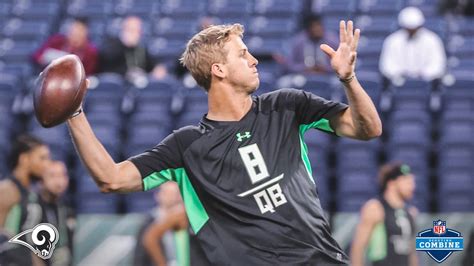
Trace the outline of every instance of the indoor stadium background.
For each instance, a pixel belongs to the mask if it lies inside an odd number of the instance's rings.
[[[438,0],[323,0],[307,1],[273,0],[6,0],[0,0],[0,176],[7,176],[6,158],[12,140],[22,132],[30,132],[50,144],[54,158],[67,162],[71,179],[67,199],[78,213],[74,262],[83,265],[128,265],[135,242],[135,234],[144,214],[156,206],[152,191],[128,195],[101,194],[76,155],[65,125],[47,129],[41,128],[34,118],[31,91],[38,72],[31,64],[31,55],[49,36],[62,30],[68,19],[78,16],[88,17],[90,37],[100,50],[105,36],[117,34],[123,17],[132,13],[144,19],[144,42],[156,58],[173,69],[187,41],[198,29],[200,17],[209,16],[217,23],[242,23],[245,27],[245,41],[250,50],[258,59],[261,84],[257,94],[275,89],[279,86],[290,86],[309,91],[326,98],[345,101],[342,88],[334,75],[311,77],[300,75],[281,79],[281,67],[274,61],[275,55],[284,55],[288,49],[288,40],[301,30],[302,17],[312,12],[323,15],[326,30],[337,31],[339,19],[354,19],[356,27],[362,30],[358,54],[357,76],[375,103],[383,120],[384,132],[381,138],[367,142],[354,141],[330,136],[316,131],[308,132],[305,138],[322,204],[330,216],[336,239],[347,249],[357,220],[357,212],[365,201],[377,194],[376,172],[383,162],[397,160],[408,163],[415,173],[417,187],[414,202],[421,213],[417,229],[429,228],[433,220],[442,219],[465,236],[465,247],[474,225],[474,19],[455,15],[438,15]],[[143,83],[139,88],[129,85],[119,76],[105,73],[91,77],[92,87],[85,102],[85,111],[97,136],[116,160],[123,160],[155,145],[173,130],[187,124],[196,124],[207,110],[207,96],[191,81],[171,78]],[[448,71],[437,91],[422,81],[411,81],[397,87],[391,86],[384,91],[378,69],[378,60],[384,38],[398,28],[397,16],[402,7],[419,6],[426,18],[425,26],[438,34],[444,42],[448,59]],[[456,251],[445,265],[456,265],[464,254]],[[419,252],[420,261],[426,265],[435,263]]]

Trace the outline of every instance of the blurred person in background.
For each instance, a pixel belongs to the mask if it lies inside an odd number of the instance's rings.
[[[50,160],[50,152],[48,146],[39,139],[28,135],[21,135],[13,144],[9,160],[9,164],[11,171],[11,175],[7,179],[0,181],[0,265],[40,265],[41,260],[28,249],[20,245],[7,243],[10,238],[19,233],[32,228],[41,222],[41,213],[37,194],[30,190],[33,182],[39,180],[45,171]]]
[[[439,36],[435,33],[423,27],[425,20],[423,13],[417,7],[407,7],[400,12],[398,18],[398,22],[401,28],[387,37],[384,42],[381,54],[379,65],[380,71],[385,79],[396,85],[402,85],[405,79],[418,79],[428,81],[439,80],[445,74],[446,68],[446,55],[443,43]]]
[[[160,186],[159,190],[155,194],[155,198],[158,206],[155,211],[145,223],[139,234],[135,254],[134,265],[190,265],[189,256],[189,235],[187,231],[189,225],[186,214],[183,201],[180,194],[178,185],[174,182],[168,182]]]
[[[330,60],[326,54],[320,49],[320,45],[327,44],[333,47],[337,47],[337,37],[330,33],[326,32],[323,24],[322,17],[317,15],[311,14],[304,21],[304,29],[291,40],[291,45],[288,57],[286,59],[282,58],[276,58],[277,61],[284,64],[290,73],[315,74],[323,74],[332,73],[332,70]]]
[[[60,237],[55,247],[54,252],[51,258],[45,261],[46,265],[50,265],[54,266],[59,265],[72,265],[72,246],[73,228],[75,223],[75,219],[72,210],[66,206],[62,197],[67,190],[69,183],[69,178],[66,166],[62,161],[53,161],[48,165],[40,182],[39,196],[39,201],[42,211],[42,222],[54,225],[58,230]]]
[[[150,73],[153,78],[159,80],[165,78],[168,74],[166,67],[162,64],[158,64],[149,53],[146,47],[141,43],[143,30],[141,18],[134,16],[128,16],[123,20],[121,30],[118,37],[113,37],[109,38],[105,41],[99,54],[100,60],[100,71],[117,73],[123,76],[132,83],[136,83],[140,79],[144,78]]]
[[[468,16],[474,16],[474,0],[440,0],[442,1],[438,1],[441,13],[443,14],[448,13],[460,14]]]
[[[379,174],[379,183],[381,191],[381,197],[376,199],[372,199],[365,203],[361,210],[360,220],[353,239],[351,250],[351,265],[356,266],[361,266],[365,265],[366,253],[373,266],[406,266],[404,265],[414,266],[418,265],[418,261],[415,248],[415,226],[414,219],[417,212],[416,208],[407,206],[407,202],[412,199],[415,189],[414,175],[410,171],[409,165],[398,163],[390,163],[381,167]]]
[[[80,58],[84,66],[86,75],[91,75],[97,72],[98,52],[95,46],[88,40],[88,21],[84,18],[76,18],[67,26],[67,30],[65,34],[57,34],[50,37],[33,55],[33,60],[41,69],[47,66],[51,61],[67,54],[75,54]]]

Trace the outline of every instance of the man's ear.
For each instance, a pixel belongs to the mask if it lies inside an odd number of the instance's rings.
[[[29,158],[29,153],[24,153],[20,154],[18,160],[18,164],[16,165],[23,165],[23,166],[28,164]]]
[[[220,78],[225,78],[226,74],[226,70],[224,66],[221,64],[216,63],[211,66],[211,73],[216,76]]]

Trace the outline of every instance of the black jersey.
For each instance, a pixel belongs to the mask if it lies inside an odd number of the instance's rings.
[[[384,221],[376,225],[372,234],[368,251],[368,257],[372,262],[372,266],[400,266],[409,265],[409,255],[414,249],[415,238],[414,221],[413,217],[409,213],[407,208],[394,209],[382,198],[380,201],[384,209]]]
[[[27,229],[31,229],[36,225],[41,222],[41,213],[37,194],[29,190],[25,187],[14,177],[9,177],[9,179],[16,187],[20,194],[20,201],[10,208],[5,220],[4,229],[11,235],[0,234],[0,265],[32,265],[32,252],[23,246],[7,242],[11,237]],[[24,236],[21,240],[25,241]]]
[[[130,159],[138,168],[143,178],[144,190],[149,190],[169,180],[176,181],[180,188],[190,223],[208,260],[214,265],[318,265],[348,263],[348,259],[331,235],[329,226],[318,197],[304,140],[305,131],[315,128],[334,134],[328,120],[348,107],[347,105],[330,101],[300,90],[284,89],[253,98],[252,108],[240,121],[230,122],[211,121],[204,116],[199,126],[188,126],[175,131],[154,148]]]

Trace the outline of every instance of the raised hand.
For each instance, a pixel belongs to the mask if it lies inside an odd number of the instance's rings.
[[[342,20],[340,23],[340,29],[339,33],[340,39],[339,47],[335,50],[326,44],[322,44],[320,47],[330,58],[331,65],[334,70],[340,79],[350,79],[354,74],[356,60],[357,54],[357,48],[360,36],[360,30],[356,29],[354,32],[352,20],[347,22],[347,29],[346,26],[346,22]]]

